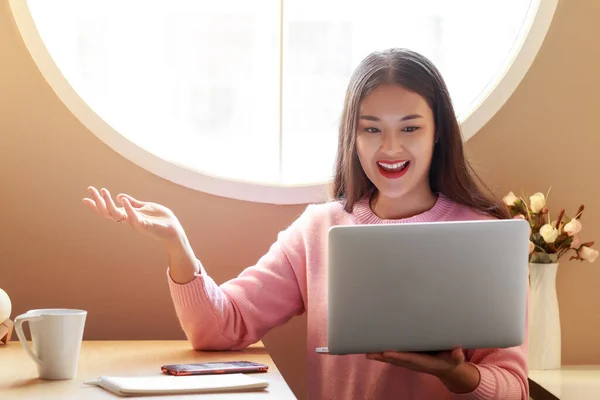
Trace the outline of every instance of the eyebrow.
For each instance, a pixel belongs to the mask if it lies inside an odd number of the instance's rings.
[[[420,114],[410,114],[400,119],[400,121],[405,121],[414,119],[423,118]],[[358,118],[365,120],[374,121],[381,121],[378,117],[370,115],[362,115]]]

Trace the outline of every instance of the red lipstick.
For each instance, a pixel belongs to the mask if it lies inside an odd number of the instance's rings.
[[[377,167],[381,175],[389,179],[397,179],[401,177],[406,174],[410,166],[410,161],[404,160],[394,160],[390,161],[386,160],[381,160],[377,162]],[[382,166],[381,164],[385,164],[389,166],[395,165],[395,167],[390,168]],[[402,167],[397,165],[403,163]]]

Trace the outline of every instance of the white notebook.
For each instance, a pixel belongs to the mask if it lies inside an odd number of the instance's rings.
[[[95,381],[85,383],[95,385],[121,396],[137,396],[160,395],[189,394],[246,391],[262,390],[269,386],[269,382],[265,380],[238,373],[236,374],[181,376],[174,376],[164,375],[132,377],[101,376]]]

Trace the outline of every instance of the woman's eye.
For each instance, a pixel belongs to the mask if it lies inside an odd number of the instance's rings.
[[[379,132],[379,129],[371,127],[367,127],[366,129],[365,127],[365,131],[369,133],[375,133]]]
[[[409,127],[403,128],[403,131],[408,132],[414,132],[420,128],[418,127],[410,126],[412,127]]]

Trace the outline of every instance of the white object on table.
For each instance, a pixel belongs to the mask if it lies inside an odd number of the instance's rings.
[[[59,380],[64,379],[75,379],[77,372],[78,364],[87,311],[83,310],[61,309],[40,309],[29,311],[16,317],[14,322],[17,335],[26,352],[37,365],[38,374],[41,379]],[[29,322],[33,350],[24,335],[23,322]]]
[[[139,396],[181,394],[194,394],[228,392],[245,392],[266,389],[269,385],[269,381],[239,373],[234,374],[185,376],[184,377],[163,375],[147,376],[127,376],[123,377],[109,376],[101,376],[95,381],[85,383],[95,385],[121,396]]]

